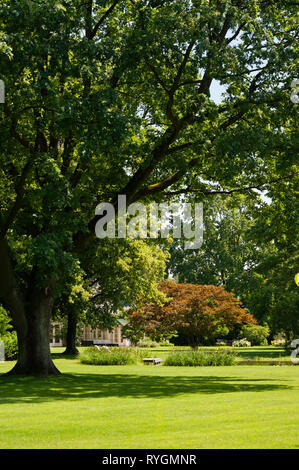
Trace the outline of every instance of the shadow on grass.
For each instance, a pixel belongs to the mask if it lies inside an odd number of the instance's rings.
[[[75,400],[93,398],[118,397],[141,398],[161,398],[172,397],[184,394],[213,394],[239,392],[260,392],[292,389],[290,386],[269,383],[272,379],[243,379],[236,377],[208,376],[154,376],[125,374],[92,374],[71,373],[60,376],[53,376],[43,379],[23,376],[15,377],[0,376],[0,404],[9,403],[37,403],[61,400]]]

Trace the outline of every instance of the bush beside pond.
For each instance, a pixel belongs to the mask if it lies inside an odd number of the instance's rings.
[[[177,352],[172,353],[165,359],[164,364],[166,366],[230,366],[235,364],[236,358],[236,354],[233,352],[220,350],[222,351],[217,351],[207,352],[199,351]]]

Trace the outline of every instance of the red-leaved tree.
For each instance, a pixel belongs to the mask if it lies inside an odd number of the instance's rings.
[[[190,346],[196,347],[204,342],[228,331],[238,325],[253,323],[257,323],[255,319],[242,305],[233,294],[226,291],[223,287],[211,285],[179,284],[168,280],[159,284],[159,290],[164,293],[167,299],[163,305],[155,304],[147,304],[129,313],[129,328],[131,337],[136,339],[145,334],[154,339],[163,336],[169,336],[178,332],[184,335]]]

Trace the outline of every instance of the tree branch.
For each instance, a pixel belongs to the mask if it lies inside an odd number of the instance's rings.
[[[219,190],[205,191],[201,189],[191,188],[187,188],[175,191],[163,192],[163,195],[171,196],[176,195],[192,193],[195,194],[210,195],[221,194],[230,195],[236,192],[244,192],[256,189],[261,191],[265,189],[269,184],[277,183],[282,180],[289,179],[290,177],[291,176],[284,177],[271,180],[265,183],[258,185],[247,186],[242,188],[236,188],[229,190]]]
[[[7,231],[13,222],[17,214],[21,207],[22,202],[25,191],[25,183],[28,175],[32,167],[33,162],[27,162],[22,171],[19,182],[17,186],[16,192],[17,196],[15,202],[12,207],[9,211],[5,221],[4,220],[3,226],[0,231],[0,235],[4,237],[6,235]]]
[[[88,39],[93,39],[97,33],[97,32],[106,19],[112,12],[115,8],[119,2],[119,0],[116,0],[106,11],[99,20],[90,32]]]

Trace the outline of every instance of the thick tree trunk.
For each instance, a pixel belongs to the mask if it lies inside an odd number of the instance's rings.
[[[17,363],[7,375],[31,375],[46,376],[52,374],[57,375],[60,373],[52,361],[50,353],[49,338],[49,330],[50,318],[54,301],[53,294],[53,283],[50,279],[47,287],[43,289],[38,288],[36,280],[37,274],[33,269],[30,284],[27,289],[28,294],[24,295],[23,291],[18,285],[14,271],[10,250],[7,242],[4,238],[0,237],[0,258],[1,262],[0,277],[0,300],[11,316],[18,335],[18,348],[19,350]]]
[[[76,355],[80,354],[76,346],[77,326],[77,316],[75,312],[69,312],[68,317],[67,331],[66,340],[66,348],[64,352],[64,354],[72,355]]]
[[[48,294],[42,294],[36,291],[33,294],[33,299],[28,309],[29,311],[25,313],[26,323],[26,327],[23,329],[16,328],[18,337],[18,359],[16,364],[12,370],[7,375],[35,375],[43,377],[50,375],[58,375],[60,373],[54,364],[51,358],[49,342],[49,334],[50,318],[53,301],[52,296]]]

